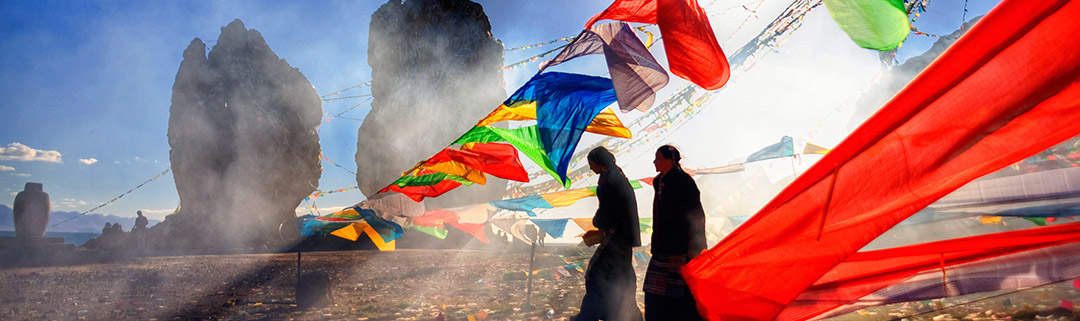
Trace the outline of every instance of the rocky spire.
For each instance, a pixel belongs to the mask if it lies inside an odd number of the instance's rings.
[[[239,19],[226,26],[208,56],[205,44],[196,37],[186,49],[174,84],[168,131],[171,165],[181,203],[180,214],[167,222],[166,237],[173,246],[180,240],[190,241],[189,246],[220,248],[248,247],[269,244],[279,239],[278,226],[284,222],[290,227],[295,218],[294,210],[303,199],[317,187],[321,171],[319,138],[314,128],[320,123],[321,102],[307,78],[271,50],[258,31],[246,29]]]
[[[356,159],[358,166],[357,181],[361,190],[369,196],[398,178],[403,171],[438,152],[501,103],[506,97],[502,74],[503,44],[491,35],[489,22],[480,4],[466,0],[390,0],[372,15],[369,31],[368,62],[372,69],[372,109],[359,129]],[[441,197],[427,201],[429,207],[444,207],[490,201],[499,198],[505,189],[505,180],[489,178],[487,185],[460,188]]]

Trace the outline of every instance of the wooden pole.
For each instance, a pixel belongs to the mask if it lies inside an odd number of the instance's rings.
[[[531,292],[534,267],[534,262],[536,246],[537,241],[534,239],[532,243],[531,250],[530,260],[529,265],[527,287],[527,296],[526,300],[525,307],[531,310]]]

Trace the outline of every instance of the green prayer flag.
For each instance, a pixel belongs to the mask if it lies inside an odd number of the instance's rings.
[[[424,233],[440,239],[445,239],[448,233],[448,230],[442,227],[439,227],[431,226],[432,227],[414,225],[411,227],[416,230],[420,231]]]
[[[833,19],[846,34],[859,46],[863,48],[885,51],[894,49],[905,40],[910,31],[907,13],[904,7],[903,0],[823,0],[824,3]]]
[[[456,140],[453,144],[501,142],[508,142],[540,166],[553,177],[558,179],[559,175],[555,171],[551,161],[544,150],[539,135],[538,126],[532,126],[524,127],[513,129],[505,129],[493,127],[474,127]],[[569,182],[565,182],[564,187],[569,188]]]

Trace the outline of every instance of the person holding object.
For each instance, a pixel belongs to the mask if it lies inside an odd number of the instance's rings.
[[[645,302],[645,317],[649,320],[702,320],[693,297],[680,272],[681,267],[701,253],[706,247],[704,211],[700,199],[700,193],[693,179],[680,167],[681,154],[674,146],[664,145],[659,148],[655,155],[654,166],[659,173],[653,180],[654,191],[653,212],[652,257],[649,264],[644,282]]]
[[[586,243],[599,238],[599,245],[590,260],[585,274],[586,282],[586,293],[582,301],[580,313],[572,319],[576,321],[585,320],[642,320],[642,315],[636,303],[636,276],[632,265],[633,247],[641,246],[636,199],[633,189],[620,167],[616,166],[615,157],[605,147],[598,147],[590,151],[587,157],[591,171],[600,175],[596,192],[599,205],[592,222],[600,230],[587,232],[585,237]]]

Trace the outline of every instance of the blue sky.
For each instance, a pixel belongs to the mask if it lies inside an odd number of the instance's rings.
[[[42,182],[52,198],[55,211],[84,211],[113,198],[168,168],[169,147],[166,136],[172,85],[184,49],[194,37],[213,45],[222,27],[237,17],[249,28],[260,31],[273,51],[305,75],[321,95],[370,80],[366,56],[367,30],[371,15],[382,1],[0,1],[0,71],[4,79],[0,91],[0,156],[0,204],[10,205],[26,181]],[[608,5],[609,1],[481,1],[492,25],[492,33],[509,48],[577,34],[587,19]],[[783,8],[788,1],[703,1],[716,31],[726,50],[733,51],[776,15],[761,10],[733,37],[727,38],[749,14],[741,5]],[[159,219],[179,205],[171,173],[95,213],[130,216],[140,209]],[[320,138],[325,156],[353,170],[358,120],[336,119],[320,126]],[[965,2],[936,0],[915,24],[922,32],[946,34],[959,27]],[[325,162],[320,188],[326,190],[356,185],[354,176]],[[912,35],[897,55],[902,60],[926,50],[935,39]],[[356,190],[318,199],[320,207],[345,206],[364,199]],[[525,81],[537,67],[531,65],[505,73],[508,93]],[[996,1],[969,1],[967,19],[987,12]],[[555,46],[506,53],[506,65]],[[349,100],[324,103],[325,113],[337,114],[358,102]],[[580,72],[602,72],[602,60],[593,60],[585,64],[571,67]],[[810,40],[817,35],[810,26],[792,36]],[[369,107],[363,106],[344,115],[363,119]],[[653,51],[663,63],[662,51],[655,46]],[[827,19],[818,19],[824,30],[829,28]],[[815,14],[826,14],[824,6]]]

